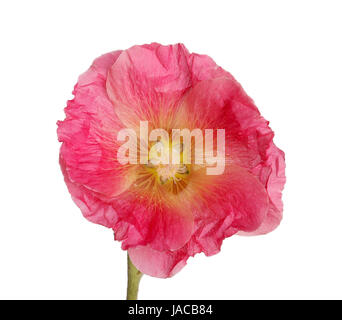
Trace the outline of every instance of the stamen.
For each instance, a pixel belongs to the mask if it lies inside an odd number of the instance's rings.
[[[181,164],[178,169],[177,172],[178,173],[183,174],[187,174],[189,173],[186,165],[185,164]]]
[[[189,174],[189,167],[183,163],[179,164],[162,164],[160,160],[160,155],[163,151],[172,150],[181,154],[183,153],[184,149],[183,143],[179,143],[169,148],[167,143],[163,143],[163,141],[159,140],[152,145],[149,154],[149,159],[148,163],[144,165],[145,170],[144,170],[137,180],[137,185],[145,190],[145,192],[150,192],[149,188],[155,188],[159,186],[171,193],[177,194],[186,188],[188,184]],[[182,160],[182,155],[181,156],[181,162]]]
[[[149,159],[148,164],[144,165],[148,168],[156,168],[156,167]]]

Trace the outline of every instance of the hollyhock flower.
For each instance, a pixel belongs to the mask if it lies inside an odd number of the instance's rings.
[[[80,76],[73,93],[74,99],[69,101],[65,109],[66,119],[58,122],[58,138],[62,143],[60,151],[60,165],[68,188],[74,201],[89,221],[114,229],[115,239],[122,242],[122,248],[128,251],[130,258],[137,269],[146,274],[162,278],[171,277],[183,268],[188,258],[202,252],[209,256],[219,252],[224,239],[235,234],[246,235],[265,234],[275,229],[281,221],[283,208],[281,194],[285,181],[284,153],[273,144],[274,134],[251,99],[231,74],[216,65],[210,57],[189,52],[182,44],[166,46],[154,43],[149,45],[135,46],[127,50],[108,53],[96,59],[88,70]],[[120,129],[129,128],[139,136],[140,121],[148,121],[150,129],[161,128],[169,132],[174,128],[225,129],[225,171],[218,175],[206,175],[207,165],[183,164],[176,166],[148,163],[121,164],[117,156],[118,150],[123,142],[117,139]]]

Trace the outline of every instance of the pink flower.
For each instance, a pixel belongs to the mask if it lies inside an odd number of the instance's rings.
[[[58,137],[62,144],[60,152],[60,162],[66,183],[74,201],[88,220],[113,229],[116,240],[122,241],[122,248],[128,251],[133,264],[143,273],[163,278],[172,276],[184,266],[189,257],[201,252],[209,256],[219,252],[223,239],[235,234],[252,235],[265,234],[276,228],[281,221],[283,208],[281,194],[285,181],[285,170],[284,153],[276,147],[272,141],[274,134],[254,104],[231,74],[216,65],[212,59],[204,55],[190,54],[182,44],[166,46],[155,43],[149,45],[135,46],[127,50],[108,53],[96,59],[88,71],[81,75],[74,89],[74,99],[69,101],[65,110],[66,120],[58,122]],[[162,128],[168,131],[174,128],[226,129],[226,164],[224,173],[220,175],[207,175],[204,167],[189,166],[178,172],[178,179],[168,173],[168,169],[141,164],[120,164],[117,157],[118,148],[123,144],[117,140],[118,132],[124,128],[131,128],[139,132],[139,121],[149,121],[150,128]]]

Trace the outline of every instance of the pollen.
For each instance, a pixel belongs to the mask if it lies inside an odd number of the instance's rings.
[[[189,181],[191,165],[185,164],[183,162],[183,145],[178,145],[174,146],[164,141],[159,141],[152,145],[149,151],[149,162],[144,166],[145,172],[141,174],[144,178],[144,186],[147,186],[155,188],[159,188],[165,191],[177,194],[182,191],[187,187]],[[174,164],[170,160],[170,155],[176,152],[180,153],[179,154],[180,163]]]
[[[160,183],[163,184],[169,181],[172,182],[176,183],[180,181],[185,178],[185,175],[189,173],[189,171],[186,166],[186,165],[182,164],[178,165],[174,165],[170,164],[172,165],[166,165],[164,166],[162,165],[156,168],[157,173]]]

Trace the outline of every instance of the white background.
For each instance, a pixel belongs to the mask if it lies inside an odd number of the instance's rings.
[[[259,1],[99,1],[32,1],[2,1],[0,5],[0,132],[1,136],[0,267],[0,298],[39,299],[125,299],[126,273],[126,254],[113,239],[112,231],[85,220],[67,192],[58,163],[59,144],[56,133],[56,121],[64,118],[63,110],[79,75],[89,67],[93,59],[106,52],[155,41],[165,44],[183,42],[190,51],[210,55],[218,64],[232,73],[255,101],[276,134],[275,143],[286,152],[287,180],[283,198],[285,206],[283,222],[277,230],[265,236],[247,238],[236,236],[225,240],[220,254],[208,258],[201,254],[189,259],[187,266],[173,278],[165,280],[145,276],[141,281],[140,299],[285,299],[342,298],[342,204],[341,168],[342,76],[342,1]]]

